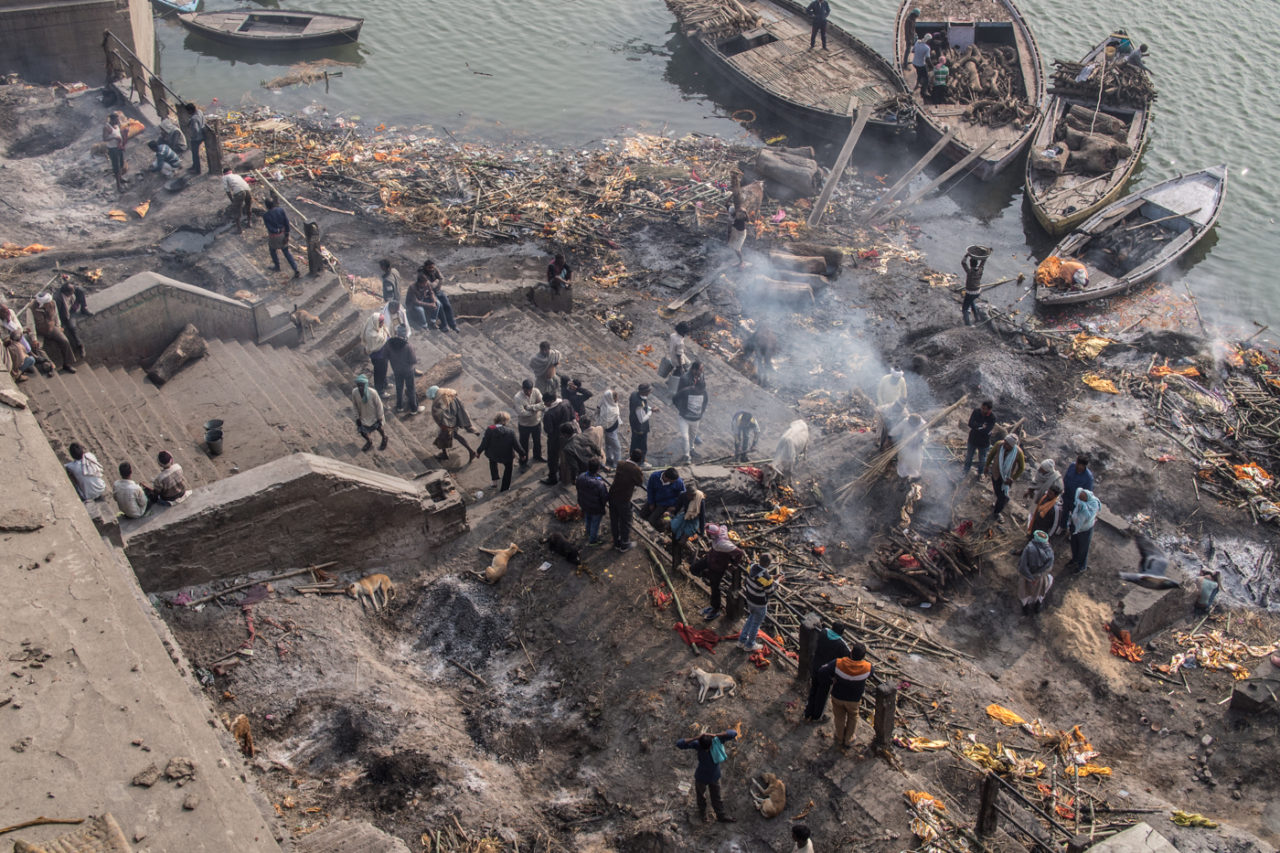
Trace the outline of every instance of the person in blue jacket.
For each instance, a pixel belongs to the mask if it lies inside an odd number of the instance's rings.
[[[735,739],[738,734],[736,730],[729,729],[718,734],[706,732],[695,738],[680,739],[675,743],[678,749],[697,749],[698,764],[694,775],[696,796],[700,816],[705,823],[708,819],[706,796],[709,789],[712,808],[718,822],[732,823],[736,820],[726,814],[721,795],[720,783],[721,775],[720,762],[724,760],[723,742]]]
[[[662,516],[668,512],[674,515],[676,506],[685,492],[685,485],[676,468],[670,467],[660,472],[655,471],[649,476],[646,486],[646,501],[642,516],[655,528],[662,529],[661,522]]]

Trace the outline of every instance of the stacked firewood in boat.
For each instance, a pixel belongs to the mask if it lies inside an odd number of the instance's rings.
[[[1144,69],[1131,64],[1114,60],[1105,64],[1098,62],[1091,63],[1087,71],[1084,63],[1060,61],[1054,61],[1055,69],[1050,78],[1050,92],[1057,95],[1078,98],[1092,102],[1098,102],[1100,93],[1102,106],[1137,108],[1145,106],[1156,99],[1156,91],[1150,77]]]
[[[985,47],[970,44],[949,60],[950,73],[947,99],[952,103],[971,106],[964,116],[970,121],[992,127],[1028,122],[1034,115],[1034,106],[1026,103],[1024,84],[1016,50],[1007,46]]]
[[[1131,157],[1134,151],[1128,144],[1129,125],[1122,119],[1101,111],[1077,104],[1071,106],[1055,130],[1055,142],[1048,150],[1032,152],[1033,169],[1060,174],[1068,168],[1077,173],[1090,174],[1101,174],[1112,171],[1117,165]]]
[[[747,9],[737,0],[667,0],[667,5],[683,25],[704,32],[743,31],[757,27],[760,23],[759,17]]]

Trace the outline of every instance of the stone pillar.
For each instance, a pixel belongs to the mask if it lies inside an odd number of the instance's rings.
[[[321,232],[318,223],[314,221],[304,223],[304,233],[306,244],[309,274],[313,276],[318,275],[327,269],[327,265],[321,252]]]
[[[988,772],[984,778],[980,794],[980,802],[975,824],[975,828],[978,836],[984,839],[993,836],[998,828],[998,816],[997,806],[1000,784],[998,777],[992,772]]]
[[[882,683],[876,687],[875,696],[875,707],[873,725],[875,735],[874,742],[878,746],[886,748],[891,745],[895,725],[896,707],[896,696],[897,690],[895,686],[887,683]]]

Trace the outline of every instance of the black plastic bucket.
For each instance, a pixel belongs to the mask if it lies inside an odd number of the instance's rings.
[[[205,440],[210,456],[217,456],[221,454],[223,449],[223,432],[219,429],[208,429],[205,434]]]

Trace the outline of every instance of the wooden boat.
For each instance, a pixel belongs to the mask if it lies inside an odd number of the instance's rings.
[[[1025,191],[1032,211],[1045,230],[1056,236],[1066,233],[1100,209],[1119,197],[1135,170],[1148,139],[1151,109],[1150,101],[1133,106],[1109,103],[1106,99],[1051,92],[1039,126],[1031,142],[1031,153],[1026,162]],[[1118,121],[1125,129],[1124,145],[1131,153],[1117,162],[1109,171],[1091,174],[1068,163],[1066,170],[1059,174],[1037,166],[1039,151],[1062,150],[1066,116],[1073,106],[1081,117],[1086,110],[1091,118],[1096,110],[1107,125],[1115,127]],[[1089,51],[1080,64],[1085,66],[1106,61],[1110,64],[1119,61],[1114,55],[1107,61],[1105,41]],[[1097,78],[1099,86],[1103,85],[1103,73],[1096,71],[1087,83]]]
[[[175,2],[175,0],[152,0],[159,6],[167,11],[174,11],[184,13],[191,13],[196,11],[199,6],[200,0],[189,0],[189,2]]]
[[[1040,53],[1032,33],[1011,0],[904,0],[899,10],[895,30],[895,59],[906,66],[905,73],[915,80],[908,54],[919,35],[940,33],[950,70],[949,103],[920,103],[919,93],[913,94],[920,114],[919,133],[930,144],[942,138],[950,126],[958,130],[942,153],[956,163],[975,151],[983,151],[974,162],[973,174],[983,180],[991,179],[1014,163],[1032,137],[1046,90]],[[989,89],[972,89],[966,85],[965,60],[977,50],[990,61],[999,60],[1004,72],[989,78]],[[909,12],[919,9],[915,18]]]
[[[213,40],[239,45],[251,45],[274,49],[307,48],[355,43],[365,19],[307,11],[240,9],[238,10],[179,15],[179,20],[190,30]]]
[[[1083,263],[1088,270],[1089,282],[1084,288],[1044,287],[1037,274],[1036,299],[1038,305],[1053,306],[1076,304],[1118,294],[1146,280],[1188,252],[1214,225],[1220,213],[1227,185],[1227,166],[1218,166],[1185,174],[1140,190],[1102,209],[1056,246],[1050,256],[1063,260],[1071,259]]]
[[[802,5],[791,0],[667,0],[691,45],[742,92],[783,117],[823,135],[842,138],[850,131],[852,107],[871,110],[869,125],[895,130],[913,129],[915,117],[905,85],[892,66],[864,42],[829,21],[827,29],[827,49],[809,49],[811,25]]]

